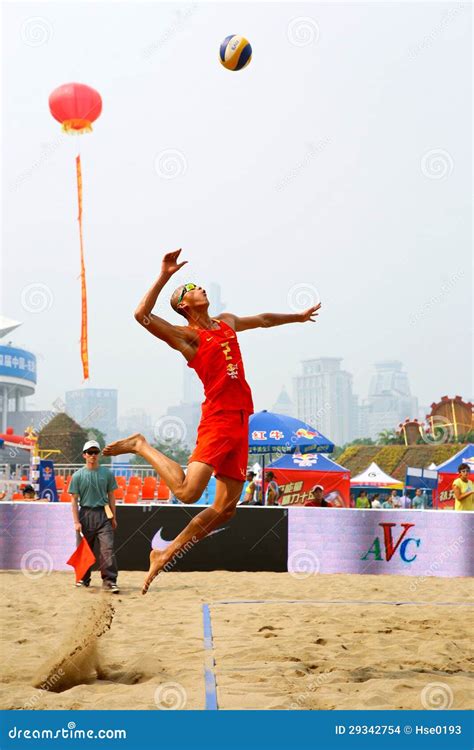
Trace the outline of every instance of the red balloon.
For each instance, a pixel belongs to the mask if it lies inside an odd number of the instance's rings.
[[[78,83],[68,83],[59,87],[52,92],[49,98],[49,106],[52,116],[63,125],[63,129],[67,131],[84,132],[92,130],[91,125],[100,115],[102,110],[102,100],[100,94],[92,88],[86,85]]]

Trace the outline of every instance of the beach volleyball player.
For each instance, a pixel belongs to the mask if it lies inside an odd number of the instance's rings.
[[[179,464],[151,446],[142,435],[136,434],[108,445],[103,451],[104,455],[138,454],[151,464],[175,496],[182,502],[188,504],[197,502],[214,472],[216,477],[216,491],[214,503],[192,519],[186,527],[164,551],[151,551],[150,567],[141,593],[146,593],[152,581],[177,552],[190,543],[196,542],[227,521],[234,515],[246,476],[248,453],[248,419],[253,410],[252,395],[245,378],[244,368],[236,333],[250,329],[271,327],[290,323],[314,321],[320,305],[316,305],[300,313],[281,314],[265,313],[243,318],[227,312],[212,318],[208,315],[209,303],[205,290],[197,284],[189,283],[179,286],[172,294],[170,302],[173,309],[185,318],[186,324],[182,326],[172,324],[152,313],[159,295],[170,278],[185,265],[186,261],[179,262],[180,250],[164,255],[159,277],[141,301],[135,313],[135,319],[152,334],[182,354],[203,383],[205,395],[195,449],[190,457],[186,475]]]

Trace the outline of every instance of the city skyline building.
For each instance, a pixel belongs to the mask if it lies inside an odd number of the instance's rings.
[[[412,418],[418,416],[418,399],[412,396],[409,383],[408,374],[403,370],[404,364],[397,360],[388,360],[374,363],[375,372],[371,378],[368,397],[364,405],[359,426],[366,432],[360,437],[369,437],[375,441],[382,431],[396,429],[399,423],[404,421],[407,417]]]
[[[117,389],[84,388],[71,391],[67,391],[65,395],[66,413],[70,416],[84,428],[96,428],[103,432],[109,442],[117,438],[118,434],[117,404],[118,400],[118,393]]]
[[[355,409],[356,403],[352,389],[352,375],[341,368],[342,357],[325,357],[301,361],[303,373],[294,378],[294,387],[297,417],[319,430],[337,445],[342,445],[352,440],[355,436],[357,426],[355,416]]]
[[[294,417],[296,416],[295,410],[295,406],[293,401],[289,395],[284,385],[283,385],[281,390],[277,399],[273,405],[271,411],[280,414],[287,416]]]
[[[120,437],[125,437],[136,432],[143,434],[148,441],[154,441],[154,434],[153,421],[151,415],[145,410],[141,408],[128,409],[123,415],[118,416],[118,426]]]
[[[14,346],[9,342],[0,344],[0,407],[1,411],[0,432],[4,434],[11,421],[11,417],[18,419],[19,414],[25,412],[25,398],[35,393],[37,381],[37,361],[34,353],[25,349]],[[1,316],[0,321],[0,340],[15,330],[23,323]]]

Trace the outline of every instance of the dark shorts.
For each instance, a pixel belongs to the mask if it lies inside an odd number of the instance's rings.
[[[248,423],[249,415],[246,411],[238,410],[228,410],[217,412],[203,417],[198,428],[196,448],[189,459],[188,463],[195,461],[206,463],[212,466],[216,475],[220,475],[244,482],[246,477],[248,458]]]

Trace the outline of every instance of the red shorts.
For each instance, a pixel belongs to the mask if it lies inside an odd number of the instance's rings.
[[[189,463],[196,461],[202,462],[213,466],[215,475],[220,475],[244,482],[246,477],[248,457],[248,413],[240,410],[226,410],[203,416],[198,428],[196,447],[189,459]]]

